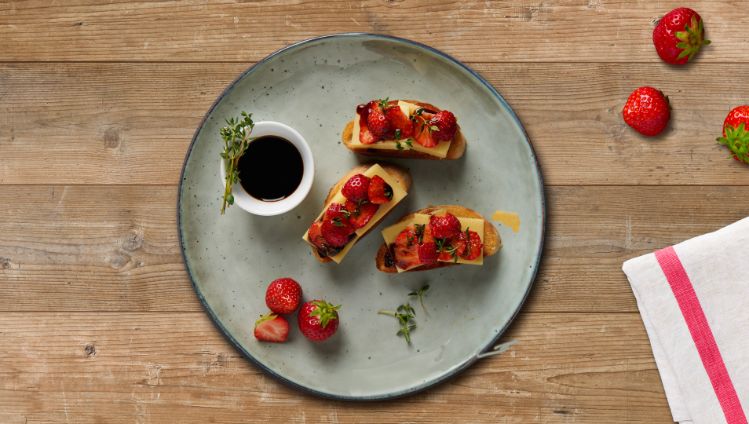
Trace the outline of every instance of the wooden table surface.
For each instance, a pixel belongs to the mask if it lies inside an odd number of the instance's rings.
[[[654,20],[681,2],[608,0],[472,1],[347,0],[167,1],[0,1],[0,422],[141,423],[315,422],[670,423],[670,415],[642,322],[621,265],[624,260],[714,229],[749,215],[746,199],[749,169],[734,161],[714,142],[728,109],[749,101],[748,17],[742,1],[693,1],[713,42],[689,68],[677,69],[661,64],[650,41]],[[284,45],[313,36],[344,31],[376,32],[410,38],[445,51],[475,68],[502,92],[527,127],[545,175],[549,223],[544,260],[532,294],[507,336],[520,342],[506,354],[481,361],[456,378],[429,391],[394,402],[348,403],[313,398],[285,387],[249,364],[212,325],[191,288],[179,251],[175,211],[179,171],[194,130],[220,91],[249,65]],[[674,108],[672,128],[657,140],[642,139],[622,123],[619,110],[631,90],[646,83],[666,91]]]

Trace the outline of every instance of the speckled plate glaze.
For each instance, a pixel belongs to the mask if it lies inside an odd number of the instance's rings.
[[[474,71],[444,53],[411,41],[372,34],[340,34],[304,41],[280,50],[247,70],[221,94],[196,131],[184,165],[179,192],[179,233],[186,266],[198,296],[221,331],[256,365],[286,383],[318,395],[341,399],[364,400],[391,398],[423,390],[459,372],[491,350],[523,304],[534,279],[542,251],[544,227],[543,183],[532,147],[518,118],[496,90]],[[347,170],[366,160],[345,149],[339,141],[342,128],[353,117],[357,103],[381,97],[423,100],[454,112],[469,143],[464,158],[455,161],[393,160],[410,169],[414,182],[408,197],[350,252],[341,265],[317,263],[301,237],[320,210],[327,191]],[[238,115],[244,109],[256,119],[284,122],[301,132],[311,146],[316,162],[315,182],[307,200],[289,213],[274,217],[253,216],[234,206],[220,217],[219,130],[225,118]],[[481,267],[466,265],[398,275],[383,274],[374,267],[374,255],[382,240],[380,231],[408,212],[434,203],[470,206],[489,219],[496,209],[517,212],[522,220],[519,233],[497,224],[505,247]],[[339,332],[323,344],[312,344],[299,333],[293,316],[289,341],[282,345],[257,343],[252,334],[254,320],[267,310],[263,299],[268,282],[283,275],[295,278],[303,285],[305,299],[324,298],[342,306]],[[394,318],[376,314],[379,309],[392,309],[408,300],[407,293],[429,282],[431,288],[426,299],[428,316],[416,305],[418,327],[410,347],[396,333],[398,325]]]

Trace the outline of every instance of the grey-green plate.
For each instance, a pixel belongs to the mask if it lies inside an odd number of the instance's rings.
[[[218,327],[249,360],[281,381],[323,397],[360,400],[391,398],[419,391],[438,383],[466,368],[494,346],[519,310],[532,286],[542,251],[544,224],[543,183],[534,153],[519,119],[497,91],[474,71],[444,53],[411,41],[372,34],[339,34],[304,41],[282,49],[248,69],[220,95],[197,130],[187,155],[179,188],[179,234],[186,267],[199,297]],[[407,198],[368,235],[353,248],[341,265],[317,263],[301,237],[319,212],[328,189],[351,168],[364,160],[340,145],[340,132],[361,102],[383,97],[422,100],[455,113],[469,145],[463,159],[451,161],[394,161],[410,169],[414,182]],[[225,120],[244,110],[253,113],[253,119],[282,121],[300,131],[312,148],[316,164],[314,185],[307,199],[293,211],[277,217],[253,216],[234,206],[220,217],[219,130]],[[467,265],[396,275],[377,272],[373,256],[383,241],[379,231],[398,220],[402,215],[430,204],[461,204],[490,218],[495,210],[515,211],[521,216],[520,232],[498,225],[505,247],[481,267]],[[318,345],[308,341],[297,330],[295,316],[290,321],[292,329],[287,344],[257,343],[252,332],[255,319],[267,310],[264,299],[267,283],[281,276],[293,277],[302,285],[305,299],[322,298],[341,305],[339,330],[334,337]],[[409,300],[406,293],[427,283],[431,286],[426,299],[427,314],[415,303],[418,327],[412,335],[412,347],[396,336],[397,320],[376,313],[381,309],[392,309]]]

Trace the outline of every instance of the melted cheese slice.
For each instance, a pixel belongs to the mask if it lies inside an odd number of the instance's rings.
[[[430,214],[414,214],[413,218],[408,220],[399,222],[383,230],[382,234],[387,246],[393,243],[399,234],[408,226],[417,224],[424,225],[429,225]],[[465,231],[469,229],[478,233],[483,245],[484,239],[484,220],[479,218],[473,218],[457,217],[461,224],[461,230]],[[483,265],[483,248],[481,254],[478,258],[471,260],[467,260],[462,258],[458,258],[457,263],[475,265]],[[444,209],[433,212],[434,215],[442,215],[445,213]],[[396,266],[398,273],[406,271],[401,269]],[[445,261],[439,260],[442,262],[454,262],[452,261]],[[410,269],[417,269],[417,267]]]
[[[396,180],[378,164],[374,164],[361,174],[371,178],[376,175],[380,176],[392,189],[393,193],[393,197],[388,203],[380,205],[377,211],[365,226],[356,230],[354,238],[337,254],[329,258],[338,263],[340,263],[358,239],[362,236],[374,226],[394,207],[408,194]],[[320,219],[328,208],[330,204],[335,203],[345,204],[346,200],[340,189],[333,197],[330,202],[326,203],[322,211],[316,219],[316,221]],[[308,243],[315,248],[309,241],[307,231],[302,238]]]
[[[391,150],[398,150],[398,143],[394,140],[384,140],[376,142],[372,144],[365,144],[361,143],[359,138],[360,130],[360,115],[357,113],[354,119],[354,124],[352,132],[352,140],[349,146],[354,149],[368,149]],[[452,140],[447,141],[440,141],[435,147],[425,147],[413,141],[411,147],[407,146],[404,141],[399,141],[402,148],[416,151],[428,154],[436,157],[445,158],[449,150]],[[406,116],[410,116],[419,106],[415,104],[402,101],[398,101],[398,105]]]

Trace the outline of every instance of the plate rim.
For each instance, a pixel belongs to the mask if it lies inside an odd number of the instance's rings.
[[[528,133],[514,110],[494,86],[474,70],[449,54],[425,44],[405,38],[383,34],[360,32],[342,32],[313,37],[298,41],[276,50],[247,68],[225,87],[203,116],[194,133],[184,158],[179,180],[176,206],[177,226],[181,257],[195,294],[215,325],[226,339],[247,359],[255,366],[287,386],[305,393],[328,399],[347,401],[377,401],[395,399],[415,394],[434,387],[458,375],[481,358],[482,353],[490,351],[513,323],[526,301],[535,283],[543,253],[547,227],[545,190],[544,181],[539,162]],[[186,167],[198,137],[208,118],[223,99],[238,83],[257,68],[280,54],[304,45],[322,40],[336,38],[374,38],[409,45],[432,53],[463,69],[483,84],[506,109],[515,123],[521,130],[530,151],[530,157],[535,168],[538,181],[541,212],[540,236],[529,284],[518,305],[506,323],[487,344],[466,360],[437,377],[406,389],[381,394],[360,396],[334,394],[312,388],[296,382],[274,371],[261,362],[242,346],[239,342],[222,324],[219,318],[207,302],[198,286],[188,263],[183,232],[181,206]]]

